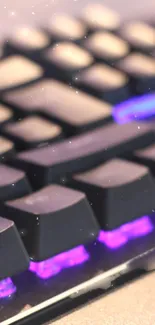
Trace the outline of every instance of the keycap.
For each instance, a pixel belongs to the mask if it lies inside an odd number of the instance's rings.
[[[127,23],[121,28],[121,29],[120,33],[121,37],[127,41],[130,45],[133,50],[140,51],[146,53],[151,53],[151,52],[155,47],[155,28],[144,22],[136,21],[131,21]]]
[[[13,156],[15,153],[14,143],[11,141],[2,136],[0,136],[0,162],[3,162]]]
[[[34,187],[39,187],[58,180],[65,175],[69,175],[76,172],[84,171],[118,155],[122,155],[126,153],[143,147],[153,142],[155,138],[154,132],[148,124],[142,123],[140,127],[138,123],[132,122],[133,123],[119,125],[111,123],[103,127],[81,135],[69,138],[57,144],[42,148],[25,151],[16,155],[10,163],[24,170],[26,170]]]
[[[30,148],[34,147],[47,145],[52,142],[59,140],[63,137],[63,135],[61,127],[40,117],[36,116],[30,116],[20,121],[7,124],[3,129],[2,131],[4,135],[5,135],[9,138],[14,141],[17,149]]]
[[[21,239],[19,234],[15,226],[13,221],[3,218],[0,217],[0,258],[1,262],[0,269],[0,277],[1,279],[9,277],[24,271],[28,268],[29,264],[29,258]]]
[[[88,4],[82,11],[81,17],[82,21],[84,21],[88,27],[90,31],[100,30],[104,29],[103,30],[115,31],[119,28],[120,24],[120,18],[118,13],[107,7],[101,4],[95,3],[91,3],[93,4]]]
[[[18,91],[14,91],[6,93],[3,100],[16,109],[22,115],[30,114],[39,112],[43,115],[60,124],[63,128],[67,135],[78,133],[86,130],[106,123],[112,119],[111,114],[111,106],[105,102],[102,102],[93,97],[86,94],[61,83],[57,81],[47,79],[42,81]]]
[[[0,60],[4,55],[4,49],[3,42],[0,41]]]
[[[154,49],[151,53],[151,55],[154,59],[155,57],[155,51]]]
[[[50,38],[47,34],[40,29],[29,26],[20,26],[14,29],[13,32],[9,37],[5,45],[5,51],[7,54],[11,54],[18,53],[26,55],[26,56],[35,57],[36,54],[39,55],[41,51],[47,48],[50,44],[51,43]]]
[[[75,84],[83,90],[100,98],[102,98],[106,101],[112,104],[115,104],[123,101],[127,99],[130,95],[129,80],[126,74],[123,73],[107,65],[103,64],[96,64],[91,67],[75,75],[74,80]]]
[[[131,79],[132,85],[132,89],[134,93],[147,93],[147,92],[155,90],[155,59],[137,52],[137,53],[130,54],[129,56],[117,63],[117,68],[118,68],[125,73],[127,73]]]
[[[99,61],[107,63],[113,64],[117,61],[125,57],[129,54],[129,44],[119,37],[111,33],[99,31],[91,35],[83,42],[83,46]]]
[[[43,69],[37,64],[19,55],[13,55],[5,58],[0,61],[0,91],[2,91],[29,83],[36,80],[40,79],[43,75]]]
[[[55,44],[44,52],[42,56],[42,59],[46,72],[47,75],[63,81],[67,81],[71,80],[72,74],[73,74],[86,68],[90,66],[94,61],[93,57],[88,51],[77,45],[73,43],[69,42],[61,42]]]
[[[118,227],[123,224],[127,223],[136,218],[145,215],[150,214],[155,207],[154,195],[155,193],[155,182],[150,173],[148,168],[144,166],[141,166],[135,163],[119,159],[114,159],[92,170],[79,174],[73,176],[71,184],[78,189],[85,192],[102,228],[105,229],[113,229]]]
[[[68,15],[63,13],[64,14],[57,14],[54,16],[48,21],[47,21],[45,26],[44,27],[47,32],[51,35],[52,41],[71,41],[78,42],[83,39],[87,34],[87,29],[84,23],[75,17],[71,16]]]
[[[146,165],[150,169],[154,176],[155,174],[155,145],[153,144],[149,146],[140,150],[135,150],[137,151],[133,152],[132,160],[133,159],[137,162]]]
[[[98,234],[99,228],[92,211],[86,198],[85,194],[65,187],[53,184],[44,188],[37,192],[22,198],[11,201],[7,201],[5,204],[6,208],[6,212],[12,219],[15,223],[19,231],[22,235],[23,240],[31,259],[38,260],[43,260],[82,244],[86,244],[95,240]]]
[[[6,106],[2,104],[0,104],[0,126],[2,126],[7,123],[13,120],[13,111],[9,108]]]
[[[2,201],[14,199],[25,195],[31,193],[31,191],[32,191],[28,180],[25,173],[22,171],[15,169],[3,164],[0,164],[0,201]]]

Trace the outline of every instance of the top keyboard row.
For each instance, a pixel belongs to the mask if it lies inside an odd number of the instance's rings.
[[[1,52],[0,69],[0,92],[4,92],[17,87],[27,85],[46,77],[54,78],[70,84],[70,85],[103,99],[111,104],[115,104],[130,97],[136,93],[145,93],[155,89],[155,26],[144,22],[135,21],[126,23],[122,25],[118,14],[100,5],[95,4],[87,7],[79,18],[67,16],[63,14],[54,16],[48,23],[41,28],[21,26],[13,31],[12,35],[7,39]]]

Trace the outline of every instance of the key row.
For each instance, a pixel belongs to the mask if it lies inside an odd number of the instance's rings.
[[[29,271],[34,273],[38,277],[44,281],[50,278],[54,277],[64,270],[72,268],[77,266],[81,266],[87,262],[89,263],[92,257],[91,252],[82,245],[59,254],[53,257],[41,262],[37,262],[31,261],[29,265]],[[152,233],[154,229],[153,217],[144,216],[135,221],[130,222],[111,232],[107,232],[101,231],[98,238],[98,242],[102,243],[108,247],[111,251],[118,249],[122,246],[124,246],[130,241],[138,240],[140,237],[144,237]],[[17,288],[12,280],[8,277],[0,281],[0,299],[8,297],[10,298],[13,295],[18,291],[18,283]]]
[[[103,101],[101,101],[93,97],[75,89],[73,89],[66,85],[55,80],[45,79],[41,81],[29,86],[16,90],[6,93],[3,97],[3,101],[5,101],[9,106],[13,107],[14,111],[20,116],[28,115],[32,114],[39,113],[45,117],[60,124],[69,135],[80,132],[83,129],[88,129],[92,127],[98,126],[105,123],[109,120],[112,119],[111,114],[112,114],[111,105]]]
[[[87,132],[81,135],[71,137],[58,143],[41,148],[33,149],[19,153],[13,157],[9,162],[11,164],[26,171],[34,187],[37,188],[45,185],[54,181],[58,181],[66,176],[70,177],[73,173],[87,170],[101,163],[117,156],[124,155],[138,149],[140,149],[154,142],[155,136],[154,129],[149,124],[132,122],[133,123],[118,125],[111,123],[108,124],[103,127],[98,128],[92,131]]]
[[[1,197],[0,210],[2,218],[0,220],[0,239],[3,244],[0,248],[0,256],[5,262],[0,269],[0,278],[5,278],[21,271],[28,263],[28,253],[31,260],[35,262],[46,260],[80,245],[86,245],[91,242],[95,241],[99,233],[99,229],[105,229],[99,237],[100,241],[103,241],[103,233],[105,238],[112,229],[111,235],[112,237],[120,226],[122,232],[130,228],[130,237],[132,229],[136,231],[135,227],[136,223],[131,224],[134,220],[139,218],[143,215],[151,215],[155,210],[154,202],[155,188],[155,181],[147,167],[138,165],[132,162],[128,162],[124,160],[114,159],[92,170],[81,174],[74,175],[67,185],[71,188],[53,184],[48,186],[36,192],[31,193],[31,189],[23,173],[1,165],[3,180],[1,180],[3,194]],[[125,227],[126,224],[130,224],[130,227]],[[10,248],[12,253],[10,261]],[[63,232],[62,229],[62,219],[63,221]],[[4,244],[8,241],[9,245]],[[60,242],[57,238],[61,238]],[[11,184],[12,181],[16,182]]]
[[[151,214],[154,209],[154,197],[155,185],[154,180],[148,168],[142,165],[132,162],[116,158],[86,172],[75,174],[68,181],[67,185],[86,194],[100,224],[103,229],[112,229],[117,227],[124,223],[128,222],[131,218],[135,218],[147,213]],[[34,198],[34,205],[39,200],[41,206],[37,207],[34,206],[34,211],[38,211],[37,214],[39,213],[38,209],[48,209],[48,200],[46,203],[46,197],[49,201],[49,205],[53,194],[49,192],[42,189],[38,192],[32,193],[32,189],[24,172],[1,164],[0,167],[1,176],[0,183],[0,198],[1,214],[2,212],[2,207],[7,204],[2,201],[6,201],[16,199],[15,203],[31,202],[27,208],[33,208],[33,196]],[[63,194],[65,202],[68,193],[65,189],[60,192],[62,197],[62,204],[63,202]],[[25,195],[31,195],[27,202],[22,197]],[[50,189],[53,189],[53,193],[55,188],[53,184]],[[59,186],[57,191],[61,190],[61,186]],[[25,203],[24,203],[22,210],[24,210]],[[59,198],[59,194],[55,194],[58,198]],[[139,204],[135,203],[139,200]],[[68,202],[70,199],[68,196]],[[17,217],[17,212],[15,214]]]
[[[1,147],[0,158],[2,162],[11,158],[12,164],[27,171],[35,187],[46,185],[48,178],[49,182],[57,180],[62,176],[83,170],[86,170],[94,166],[118,155],[124,155],[127,151],[131,151],[142,148],[154,142],[154,128],[152,124],[132,122],[125,125],[117,125],[110,122],[111,116],[111,108],[108,104],[99,101],[81,93],[79,97],[72,89],[67,93],[66,86],[57,84],[57,82],[53,80],[53,96],[50,96],[51,90],[47,81],[44,89],[45,93],[45,97],[41,98],[42,102],[41,109],[39,108],[40,98],[35,95],[35,91],[39,93],[39,89],[34,88],[32,94],[27,90],[12,94],[10,99],[16,103],[17,110],[22,112],[38,112],[47,117],[58,122],[63,128],[65,134],[70,136],[69,138],[63,140],[63,132],[61,127],[52,122],[34,115],[17,122],[9,123],[1,129],[1,133],[10,139],[7,139],[2,136],[0,138]],[[38,148],[20,153],[15,156],[15,146],[18,151],[25,148],[39,147]],[[76,110],[74,115],[69,115],[72,108],[71,99],[73,103],[77,95],[77,99],[75,106]],[[116,108],[115,115],[122,113]],[[62,97],[58,99],[57,90]],[[72,137],[72,135],[83,132],[86,132]],[[103,127],[97,128],[100,124],[105,124]],[[130,106],[128,102],[126,105],[129,111]],[[38,178],[35,176],[42,171]],[[92,128],[96,128],[94,130],[86,131]],[[140,107],[135,103],[135,108]],[[62,103],[65,103],[62,110]],[[34,97],[34,102],[30,99]],[[55,143],[50,145],[50,141]],[[36,177],[38,184],[35,182]],[[132,110],[131,117],[134,112]],[[100,120],[96,120],[99,116]],[[47,100],[49,93],[49,100]]]
[[[119,186],[124,184],[123,181],[127,185],[140,178],[142,184],[142,176],[139,175],[143,171],[147,174],[146,168],[140,168],[144,166],[139,166],[130,161],[126,161],[114,158],[114,159],[85,172],[74,177],[74,173],[70,173],[69,184],[86,192],[87,186],[85,187],[84,183],[90,183],[96,192],[99,193],[95,186],[100,186],[103,180],[103,187],[105,193],[104,183],[107,189],[109,183],[110,189],[119,187]],[[22,171],[7,165],[1,164],[0,167],[1,178],[0,179],[0,202],[17,198],[32,192],[32,189],[28,180],[29,172],[27,172],[27,175]],[[138,150],[133,153],[131,153],[129,158],[139,163],[143,164],[149,168],[154,176],[154,166],[155,152],[155,148],[154,144],[144,149]],[[54,182],[53,180],[47,179],[45,184]],[[114,204],[111,204],[111,208],[115,209]],[[75,171],[79,173],[79,170]],[[94,198],[96,196],[93,194]],[[99,205],[99,201],[97,205]],[[54,174],[53,177],[54,180]],[[140,194],[140,188],[139,191]]]
[[[140,119],[154,115],[154,109],[155,95],[153,94],[133,98],[113,107],[107,101],[121,101],[120,98],[124,98],[129,96],[129,92],[126,83],[129,80],[122,78],[116,71],[117,79],[113,74],[105,65],[102,73],[110,73],[114,84],[118,86],[110,89],[106,92],[100,91],[100,97],[106,98],[107,102],[96,98],[81,91],[77,90],[55,80],[45,79],[34,84],[20,89],[7,92],[3,97],[3,104],[0,105],[1,121],[1,134],[16,142],[16,148],[19,149],[34,147],[52,142],[61,139],[65,136],[69,136],[89,130],[105,124],[113,119],[120,123],[128,122],[136,119]],[[97,86],[101,83],[100,76],[101,68],[97,66],[88,72],[86,71],[76,81],[77,83],[81,81],[82,86],[85,83],[84,89],[88,88],[91,93],[91,89],[96,86],[96,93],[98,93]],[[144,86],[144,78],[142,83],[139,78],[139,85]],[[21,121],[20,121],[23,116],[31,116]],[[87,77],[90,77],[91,84]],[[12,121],[17,119],[17,123]],[[149,80],[152,84],[153,79]]]
[[[112,104],[117,104],[127,99],[133,95],[147,93],[155,90],[155,58],[136,52],[129,55],[123,59],[118,61],[115,67],[111,67],[104,63],[93,63],[90,67],[86,66],[82,69],[79,65],[76,69],[70,69],[65,61],[63,68],[60,62],[53,67],[50,62],[48,67],[46,70],[46,62],[43,69],[41,65],[27,59],[24,56],[14,55],[3,58],[0,62],[0,84],[1,100],[5,101],[6,98],[15,92],[10,90],[17,88],[19,94],[23,91],[24,94],[25,89],[33,93],[33,89],[39,89],[40,95],[36,95],[40,100],[40,106],[41,104],[41,100],[40,98],[45,96],[42,91],[48,80],[49,88],[54,89],[56,82],[52,79],[55,78],[71,84],[66,86],[57,82],[57,88],[60,88],[60,92],[61,94],[63,85],[67,93],[71,93],[71,87],[76,94],[78,94],[80,89],[96,97]],[[77,63],[81,54],[77,52],[78,59],[75,60],[76,56],[75,54],[74,56],[71,48],[76,45],[71,44],[67,45],[63,44],[63,46],[67,52],[67,59],[70,65],[71,62],[70,54],[76,62]],[[60,48],[60,52],[66,60],[66,55],[64,55],[63,50],[60,45],[56,49]],[[78,97],[82,96],[81,92]],[[32,99],[33,103],[36,99]]]
[[[113,119],[119,123],[126,123],[133,120],[140,119],[154,115],[154,109],[155,95],[151,94],[129,100],[117,105],[113,108],[108,102],[100,100],[79,90],[79,91],[55,80],[45,79],[32,85],[16,90],[8,92],[3,96],[3,101],[6,104],[0,105],[1,121],[1,134],[10,140],[14,142],[17,150],[21,150],[29,148],[47,145],[52,142],[59,141],[65,137],[79,134],[103,125],[108,125]],[[112,90],[107,93],[107,97],[115,98],[122,97],[125,87],[127,96],[127,89],[124,84],[124,87],[116,90]],[[10,142],[12,149],[14,144]],[[26,117],[21,120],[24,116]],[[3,157],[3,149],[2,154]]]
[[[0,111],[1,119],[0,124],[1,130],[1,134],[12,141],[15,141],[16,149],[20,150],[22,149],[46,145],[51,142],[59,140],[66,136],[70,136],[87,131],[102,125],[105,125],[113,119],[120,123],[128,122],[136,119],[140,119],[154,115],[154,106],[155,98],[154,94],[147,95],[129,100],[117,105],[113,108],[108,102],[98,99],[79,90],[77,90],[55,80],[45,79],[32,85],[16,90],[8,92],[2,97],[5,104],[0,104]],[[108,92],[102,93],[107,101],[119,100],[119,98],[128,97],[128,91],[127,87],[124,83],[126,79],[122,79],[119,75],[121,84],[120,88],[108,90]],[[98,80],[100,83],[100,73],[97,66],[91,69],[95,77],[92,77],[92,82]],[[86,71],[83,75],[83,80],[88,83],[87,76],[90,76]],[[29,116],[22,120],[21,119],[23,116]],[[115,84],[114,75],[113,76],[113,84]],[[108,69],[104,67],[104,72]],[[89,82],[90,90],[92,88]],[[110,71],[111,77],[112,72]]]
[[[34,264],[40,261],[51,259],[53,257],[80,245],[86,245],[90,242],[92,242],[98,237],[100,241],[107,245],[111,246],[110,238],[115,237],[115,232],[121,231],[120,240],[126,241],[128,236],[132,238],[137,232],[136,227],[137,221],[131,225],[132,221],[139,218],[143,215],[151,215],[155,209],[154,203],[155,185],[155,181],[147,167],[129,161],[117,159],[113,159],[89,171],[78,174],[73,174],[68,183],[68,187],[53,184],[33,193],[30,185],[24,173],[20,171],[4,165],[0,165],[0,211],[1,215],[0,224],[1,230],[0,235],[3,244],[0,249],[0,254],[4,261],[3,265],[0,269],[0,278],[6,278],[24,270],[29,265],[29,257],[33,261],[30,265],[30,269],[34,272],[40,274],[40,264]],[[138,222],[144,223],[148,231],[152,231],[153,227],[149,219],[145,217]],[[135,157],[141,152],[141,156],[154,150],[154,146],[135,152]],[[105,229],[99,235],[99,229]],[[10,248],[12,258],[8,261],[8,256],[10,259]],[[63,218],[63,233],[61,226]],[[4,245],[8,240],[10,245]],[[141,231],[138,236],[143,235]],[[122,226],[127,224],[131,224],[128,226]],[[122,230],[117,230],[120,226]],[[147,129],[144,128],[145,134]]]
[[[109,123],[104,126],[80,135],[74,136],[53,144],[28,150],[15,154],[14,149],[13,142],[2,137],[1,138],[1,161],[6,160],[10,164],[19,168],[27,172],[27,174],[35,188],[43,186],[54,181],[58,181],[63,177],[72,175],[75,172],[79,172],[90,169],[101,163],[117,156],[131,154],[134,150],[141,149],[155,141],[155,134],[154,127],[148,124],[132,122],[127,124],[118,125],[113,123]],[[16,133],[16,137],[23,135],[24,137],[24,128],[18,132],[18,127]],[[37,138],[38,131],[35,132],[31,131],[31,140],[34,141],[34,133]]]
[[[48,48],[52,43],[60,41],[73,41],[78,43],[82,41],[92,33],[100,31],[112,32],[119,35],[130,44],[131,48],[134,49],[146,52],[150,52],[155,46],[155,30],[153,24],[152,26],[144,22],[136,21],[127,22],[122,24],[119,14],[108,8],[100,4],[92,4],[85,7],[79,17],[70,16],[65,14],[58,14],[54,16],[39,29],[39,28],[21,26],[15,30],[7,43],[8,48],[13,50],[23,51],[28,54]]]
[[[67,251],[59,254],[53,257],[48,259],[41,262],[37,262],[31,261],[29,265],[29,272],[32,272],[43,281],[56,276],[61,272],[65,271],[65,269],[70,269],[77,266],[82,266],[86,263],[90,261],[92,256],[91,251],[84,246],[81,245]],[[153,217],[144,216],[136,220],[124,225],[117,229],[113,231],[109,232],[100,231],[98,238],[98,242],[107,246],[111,251],[115,249],[119,249],[121,246],[125,246],[129,241],[134,241],[153,233],[154,227]],[[11,297],[13,295],[18,291],[18,283],[14,284],[10,277],[0,280],[0,299]],[[3,224],[8,221],[3,219]],[[95,242],[94,244],[98,246],[100,246]],[[10,222],[6,226],[10,226]]]
[[[13,142],[2,137],[0,138],[1,142],[1,161],[7,160],[10,164],[26,171],[34,187],[37,188],[45,185],[54,181],[58,181],[66,176],[69,177],[75,172],[80,172],[91,168],[101,163],[117,156],[131,154],[134,150],[141,149],[150,144],[154,143],[155,139],[155,135],[154,126],[146,123],[139,123],[135,122],[119,125],[113,123],[109,123],[104,126],[82,134],[74,136],[68,138],[52,144],[46,143],[49,138],[49,134],[51,134],[50,142],[57,138],[54,136],[54,132],[59,130],[56,125],[51,125],[51,129],[45,128],[47,130],[40,132],[42,127],[35,128],[41,122],[34,118],[23,119],[23,121],[8,125],[3,129],[7,135],[16,140],[16,147],[31,146],[39,144],[39,147],[15,154]],[[28,132],[29,126],[29,122],[32,128]]]

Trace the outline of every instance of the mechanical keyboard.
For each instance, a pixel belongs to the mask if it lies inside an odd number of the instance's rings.
[[[1,46],[0,69],[0,257],[0,325],[43,323],[58,316],[98,295],[105,293],[113,288],[142,273],[154,269],[155,239],[155,129],[154,121],[155,111],[155,24],[138,21],[122,23],[118,14],[103,6],[95,4],[86,6],[78,17],[71,17],[63,14],[57,15],[45,24],[37,27],[19,26]]]

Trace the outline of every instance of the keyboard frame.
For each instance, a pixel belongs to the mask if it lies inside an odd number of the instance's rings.
[[[117,249],[112,250],[103,245],[102,243],[96,242],[86,248],[90,252],[91,256],[90,260],[82,265],[63,270],[61,273],[48,280],[41,280],[32,273],[28,271],[13,278],[14,283],[18,286],[16,296],[10,299],[10,305],[5,298],[1,307],[0,320],[1,325],[29,324],[38,317],[37,323],[40,324],[41,316],[45,313],[50,315],[50,319],[55,316],[55,311],[58,307],[59,311],[59,315],[63,314],[66,310],[72,308],[72,305],[86,296],[92,295],[95,291],[99,289],[101,294],[106,293],[107,290],[113,288],[114,281],[124,275],[136,270],[152,271],[155,267],[155,216],[151,218],[154,228],[152,232],[144,237],[140,237],[130,241],[125,245]],[[21,305],[26,306],[30,303],[31,307],[21,312]],[[29,281],[29,287],[25,284]],[[28,288],[31,288],[32,292],[29,292]],[[65,307],[66,303],[68,307]]]

